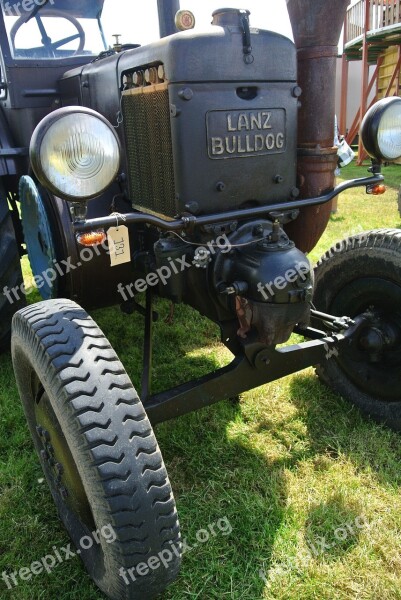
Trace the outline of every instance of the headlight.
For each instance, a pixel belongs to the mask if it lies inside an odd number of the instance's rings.
[[[120,166],[120,143],[112,126],[104,117],[93,110],[81,107],[69,107],[54,111],[42,120],[34,131],[30,147],[30,158],[33,169],[39,181],[54,194],[69,201],[86,201],[99,195],[111,184],[116,177]]]
[[[369,109],[364,118],[361,127],[361,134],[363,145],[370,156],[379,160],[392,161],[401,157],[401,98],[397,97],[389,97],[378,101]]]

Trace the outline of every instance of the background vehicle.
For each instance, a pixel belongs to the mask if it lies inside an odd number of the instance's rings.
[[[181,550],[179,527],[170,485],[151,424],[206,406],[310,365],[320,364],[320,376],[371,416],[398,429],[400,404],[400,233],[380,230],[351,238],[324,257],[316,272],[316,282],[305,254],[313,248],[328,223],[331,200],[344,189],[364,185],[371,194],[383,192],[380,161],[401,150],[387,132],[400,129],[400,99],[379,103],[368,116],[362,133],[373,160],[370,176],[333,187],[337,152],[332,146],[334,114],[334,75],[338,40],[347,0],[337,3],[335,15],[327,2],[288,1],[296,45],[279,35],[250,28],[248,11],[224,9],[214,12],[212,30],[202,33],[185,31],[140,48],[119,46],[96,57],[86,49],[86,34],[79,19],[98,21],[102,2],[81,2],[77,10],[57,0],[16,20],[7,33],[2,24],[5,77],[4,124],[14,145],[5,138],[3,156],[9,164],[5,183],[17,231],[17,242],[22,243],[16,200],[20,200],[24,235],[33,270],[45,302],[24,309],[15,316],[13,339],[14,370],[31,431],[58,510],[74,542],[112,523],[118,537],[112,546],[105,541],[81,555],[88,570],[101,589],[112,598],[155,597],[178,573]],[[151,394],[152,294],[188,304],[219,325],[223,341],[235,357],[229,366],[163,393]],[[144,313],[145,339],[141,402],[107,339],[83,309],[71,300],[90,307],[121,302],[123,311]],[[28,16],[41,28],[41,45],[29,49],[16,47],[17,34]],[[66,18],[78,32],[53,41],[41,19]],[[177,2],[160,2],[161,33],[173,34]],[[281,348],[294,331],[310,341]],[[2,282],[5,297],[15,295],[8,276]],[[146,307],[138,305],[135,295],[146,290]],[[191,26],[191,15],[183,14],[180,27]],[[152,561],[169,551],[167,565]],[[13,278],[21,276],[14,260]],[[110,255],[103,244],[107,232]]]

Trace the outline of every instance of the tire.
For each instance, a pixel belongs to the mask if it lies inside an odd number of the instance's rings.
[[[18,300],[9,291],[15,288],[19,289],[23,282],[18,246],[10,213],[3,188],[0,185],[0,353],[9,350],[11,325],[12,317],[14,313],[25,305],[25,298],[21,291],[17,292]]]
[[[317,367],[318,376],[333,389],[360,409],[363,414],[396,430],[401,430],[401,230],[381,229],[349,237],[330,249],[320,260],[315,270],[316,281],[314,304],[318,310],[335,315],[356,318],[359,325],[348,346],[343,348],[338,356],[333,356]]]
[[[113,600],[152,599],[176,578],[180,567],[181,545],[177,513],[168,477],[156,439],[144,409],[118,357],[101,331],[84,310],[72,301],[56,299],[39,303],[19,311],[13,318],[12,351],[13,364],[19,391],[35,447],[39,454],[45,475],[61,518],[91,577],[102,591]],[[99,532],[106,531],[116,540],[111,544]],[[84,549],[89,543],[87,535],[96,541],[90,549]]]

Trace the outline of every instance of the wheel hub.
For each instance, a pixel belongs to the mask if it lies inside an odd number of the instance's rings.
[[[88,499],[77,467],[65,437],[46,393],[42,390],[38,395],[35,406],[36,428],[37,435],[41,445],[40,456],[52,488],[63,500],[73,512],[77,514],[91,532],[96,528],[95,523]]]
[[[401,286],[391,281],[378,277],[362,277],[352,281],[342,288],[328,309],[331,314],[348,314],[356,324],[350,330],[349,343],[335,359],[349,378],[362,392],[387,401],[399,401],[401,388]]]
[[[372,311],[369,311],[356,319],[357,325],[359,319],[363,329],[357,341],[360,351],[368,353],[370,362],[379,362],[382,360],[384,353],[388,352],[395,348],[401,342],[401,329],[396,323],[392,323]]]

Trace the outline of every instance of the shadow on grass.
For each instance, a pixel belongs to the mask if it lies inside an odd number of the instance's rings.
[[[286,494],[281,462],[268,462],[249,448],[246,437],[229,438],[226,426],[240,417],[240,405],[228,401],[207,409],[158,426],[156,431],[176,497],[183,534],[192,550],[186,554],[181,575],[176,583],[162,597],[166,599],[181,600],[187,596],[213,599],[221,599],[223,590],[232,590],[231,598],[255,600],[263,597],[264,583],[258,573],[263,562],[268,562],[273,544],[284,513]],[[69,540],[58,519],[46,485],[37,484],[42,476],[38,461],[34,453],[14,383],[10,356],[0,357],[0,382],[9,392],[2,405],[1,438],[5,442],[2,448],[3,474],[0,478],[2,527],[0,549],[0,572],[11,573],[50,553],[52,546],[65,547]],[[89,580],[81,563],[75,560],[59,566],[53,574],[40,576],[29,582],[19,581],[17,597],[14,589],[9,592],[0,580],[0,597],[23,600],[45,598],[95,600],[102,596]],[[214,525],[215,534],[206,543],[197,542],[197,533]],[[209,359],[196,359],[191,368],[210,370],[217,366]],[[216,525],[222,518],[228,521],[233,529],[230,535],[220,532]],[[15,404],[9,418],[4,415]]]
[[[186,553],[180,578],[162,597],[166,600],[182,600],[186,598],[249,600],[259,600],[266,596],[265,582],[258,573],[262,567],[266,577],[272,564],[273,549],[288,514],[288,471],[294,472],[305,459],[313,458],[315,470],[326,471],[334,458],[345,454],[357,468],[372,472],[379,482],[395,487],[401,485],[399,438],[390,432],[362,420],[358,412],[321,385],[316,377],[303,373],[290,379],[290,398],[307,430],[298,436],[307,439],[307,444],[293,445],[287,431],[295,425],[291,417],[271,415],[266,411],[261,418],[247,420],[242,405],[225,402],[156,427],[156,432],[175,494],[183,535],[192,550]],[[2,524],[0,567],[7,571],[27,565],[48,553],[53,544],[65,546],[67,537],[59,524],[47,489],[36,484],[40,474],[13,381],[10,357],[0,357],[0,383],[2,416],[0,422],[0,436],[3,462],[3,475],[0,479],[3,488],[1,516]],[[214,326],[182,308],[174,328],[162,322],[158,325],[154,375],[155,390],[162,389],[214,370],[221,365],[221,356],[209,345],[206,353],[202,348],[203,344],[218,339]],[[306,515],[306,541],[310,549],[323,536],[328,544],[321,559],[328,562],[341,559],[358,543],[359,530],[341,540],[337,530],[361,515],[361,505],[339,494],[328,494],[328,499],[312,506]],[[20,584],[18,600],[49,598],[91,600],[101,596],[89,580],[79,561],[60,566],[55,575]],[[127,318],[112,311],[100,311],[95,317],[110,339],[134,382],[140,376],[143,320],[137,315]],[[229,536],[217,531],[204,543],[199,543],[196,534],[221,520],[226,519],[233,529]],[[271,443],[272,449],[268,452],[256,443],[259,433],[262,444]],[[284,450],[274,452],[276,446]]]
[[[393,489],[401,486],[401,474],[399,466],[401,461],[401,452],[400,435],[383,426],[377,425],[368,418],[364,418],[358,410],[336,393],[331,391],[316,377],[301,373],[293,378],[291,382],[291,400],[297,406],[307,427],[313,454],[327,455],[334,458],[340,455],[344,455],[350,459],[357,470],[363,470],[370,474],[381,484],[385,484]]]
[[[164,596],[170,600],[180,600],[188,595],[184,592],[190,590],[188,597],[214,599],[219,599],[231,592],[229,598],[255,600],[264,597],[265,584],[258,571],[269,567],[276,537],[284,519],[287,494],[283,460],[269,460],[250,447],[248,436],[239,432],[230,435],[228,426],[241,420],[241,406],[227,401],[157,427],[156,432],[164,457],[175,494],[183,533],[190,545],[196,538],[196,532],[221,518],[228,518],[233,530],[229,537],[216,537],[210,541],[210,545],[185,556],[181,576],[173,587]]]
[[[264,582],[258,574],[262,564],[268,562],[285,511],[286,491],[281,461],[267,461],[250,447],[247,436],[229,436],[228,426],[240,418],[241,408],[238,403],[226,402],[157,427],[156,431],[176,497],[184,537],[193,550],[186,554],[180,579],[163,595],[165,599],[180,600],[189,596],[219,600],[224,591],[232,590],[232,598],[255,600],[263,597]],[[0,572],[13,573],[50,553],[53,546],[66,547],[68,536],[60,524],[33,448],[16,388],[9,354],[0,358],[1,417],[0,422],[0,456],[2,460],[0,513],[2,520],[0,547]],[[196,316],[172,327],[163,322],[159,323],[154,372],[155,389],[165,388],[212,371],[221,366],[221,356],[217,359],[213,352],[202,350],[202,343],[215,334],[215,327]],[[80,561],[74,560],[59,566],[53,574],[36,577],[27,582],[19,581],[17,596],[0,581],[0,597],[22,600],[48,598],[91,600],[101,598],[100,593],[90,581]],[[141,373],[142,320],[137,314],[129,320],[110,311],[98,311],[97,320],[109,338],[133,379]],[[217,534],[201,545],[197,540],[197,533],[212,525]],[[215,528],[220,519],[226,519],[233,529],[229,536]]]
[[[337,214],[339,213],[332,213],[330,217],[330,222],[335,223],[340,223],[346,220],[346,217],[339,215]]]

